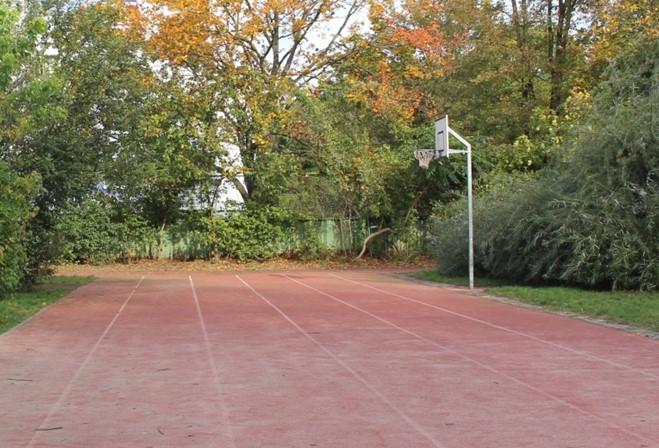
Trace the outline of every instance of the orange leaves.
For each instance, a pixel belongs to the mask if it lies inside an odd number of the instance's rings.
[[[350,97],[354,100],[365,101],[373,111],[381,114],[394,115],[404,120],[409,120],[420,114],[434,112],[433,103],[428,83],[444,76],[451,67],[456,50],[462,46],[464,40],[462,35],[449,34],[445,31],[447,20],[444,10],[444,4],[436,0],[408,0],[401,2],[385,0],[375,0],[370,5],[370,14],[374,32],[369,41],[369,48],[360,51],[362,55],[369,55],[356,62],[351,83],[353,90]]]
[[[406,55],[410,61],[426,65],[424,73],[431,71],[433,76],[441,76],[452,59],[453,48],[461,43],[460,36],[449,36],[445,33],[443,23],[446,19],[443,4],[435,0],[406,0],[399,8],[394,4],[382,3],[375,5],[380,15],[377,19],[376,26],[382,34],[383,41],[393,52]],[[417,70],[413,70],[409,73],[422,74]]]
[[[420,104],[422,97],[421,93],[417,90],[404,88],[397,78],[392,74],[390,68],[386,63],[381,62],[379,67],[378,82],[371,89],[371,106],[374,111],[386,115],[397,115],[407,120],[411,119]]]
[[[430,26],[408,30],[403,28],[395,29],[391,36],[392,43],[400,43],[411,47],[421,52],[429,60],[439,64],[443,61],[444,52],[442,47],[446,40],[443,34],[439,29],[438,24],[434,23]]]
[[[394,119],[411,120],[417,112],[424,99],[422,90],[406,84],[404,75],[394,72],[388,63],[381,61],[373,74],[367,77],[364,72],[354,74],[347,81],[349,89],[346,97],[352,102],[364,104],[375,113]]]

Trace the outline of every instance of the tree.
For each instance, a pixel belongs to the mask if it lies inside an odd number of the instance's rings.
[[[26,135],[36,128],[42,127],[60,116],[60,109],[49,104],[50,97],[57,93],[58,83],[55,78],[43,75],[40,65],[42,59],[37,46],[37,41],[46,32],[46,23],[42,18],[20,21],[20,12],[3,2],[0,6],[0,147],[2,151],[0,158],[6,160],[15,159],[20,152],[19,145]]]
[[[118,3],[106,2],[64,10],[54,15],[52,38],[58,53],[55,63],[57,73],[66,81],[63,103],[67,106],[67,117],[39,141],[42,155],[58,165],[53,171],[67,178],[47,187],[60,209],[66,201],[82,202],[88,195],[100,192],[113,199],[116,207],[128,213],[139,213],[153,225],[162,228],[176,220],[184,207],[209,205],[222,177],[222,162],[227,150],[221,146],[222,133],[216,115],[221,106],[218,102],[214,86],[187,84],[187,79],[178,72],[168,74],[158,71],[146,50],[145,45],[128,25],[134,11]]]
[[[217,107],[213,95],[202,89],[188,90],[180,87],[178,78],[174,77],[170,80],[151,83],[149,95],[143,106],[144,110],[132,137],[136,144],[131,149],[117,154],[112,163],[112,169],[108,174],[108,187],[119,200],[130,210],[140,213],[154,225],[162,229],[168,224],[175,222],[185,208],[205,208],[209,213],[222,182],[229,174],[223,172],[223,163],[228,155],[224,146],[215,113]]]
[[[63,114],[62,108],[53,99],[59,97],[60,83],[58,79],[44,71],[42,48],[37,44],[46,31],[46,22],[40,17],[13,9],[4,2],[0,4],[0,164],[2,216],[1,220],[3,246],[0,250],[3,284],[0,288],[4,292],[15,287],[21,282],[33,280],[49,257],[44,251],[45,246],[35,243],[38,239],[38,220],[34,217],[38,199],[45,191],[39,188],[41,179],[39,167],[30,163],[27,150],[35,135],[59,120]]]
[[[257,187],[261,159],[268,150],[278,147],[279,135],[271,130],[284,120],[289,109],[289,101],[296,89],[331,69],[337,58],[335,51],[340,43],[341,37],[362,5],[361,0],[297,0],[256,2],[248,1],[222,1],[211,4],[194,0],[170,0],[151,4],[134,13],[133,29],[144,32],[143,36],[148,39],[156,57],[164,62],[166,71],[178,71],[186,80],[187,88],[215,86],[216,90],[213,94],[216,98],[223,98],[223,107],[215,112],[231,133],[230,143],[239,148],[245,182],[244,187],[235,173],[231,178],[246,202],[253,196]],[[323,45],[315,45],[324,28],[340,14],[344,17]],[[146,30],[157,30],[153,34]]]

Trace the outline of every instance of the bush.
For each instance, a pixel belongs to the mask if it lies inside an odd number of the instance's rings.
[[[286,232],[283,225],[286,217],[279,209],[266,209],[262,210],[248,210],[240,212],[233,212],[225,216],[202,217],[203,234],[205,238],[205,242],[210,258],[229,258],[241,260],[254,259],[261,260],[282,254],[285,249]]]
[[[40,179],[37,175],[23,176],[18,176],[11,172],[4,162],[0,161],[0,297],[18,288],[24,278],[25,270],[28,264],[28,256],[26,248],[29,240],[29,221],[33,217],[34,209],[33,203],[40,186]]]
[[[125,261],[130,259],[139,258],[145,253],[147,253],[150,246],[156,239],[156,231],[145,219],[138,215],[134,214],[130,214],[126,216],[119,216],[115,219],[120,223],[116,225],[119,242],[121,243],[122,250],[119,258]]]
[[[87,199],[81,203],[69,205],[64,211],[56,227],[58,233],[62,240],[60,260],[66,262],[101,263],[115,260],[122,252],[123,248],[119,237],[120,231],[120,225],[112,221],[113,211],[96,199]]]
[[[424,244],[425,236],[425,224],[420,221],[415,213],[410,216],[408,220],[401,223],[393,227],[393,232],[389,237],[391,242],[388,248],[387,255],[395,259],[404,260],[410,260],[425,254],[425,248]]]
[[[595,93],[593,116],[580,130],[574,142],[561,151],[570,156],[545,169],[537,179],[512,181],[506,188],[491,190],[475,202],[476,267],[481,274],[521,281],[556,281],[598,287],[655,289],[659,283],[659,150],[656,131],[656,106],[659,102],[659,43],[653,42],[639,47],[637,52],[622,57],[609,69],[608,78]],[[466,227],[463,213],[436,220],[433,243],[442,272],[450,275],[463,274],[466,269]]]
[[[71,204],[62,213],[55,228],[59,246],[59,261],[64,262],[100,264],[133,257],[143,252],[153,239],[154,232],[141,218],[132,215],[122,219],[110,205],[105,203],[102,198],[88,198],[79,204]]]

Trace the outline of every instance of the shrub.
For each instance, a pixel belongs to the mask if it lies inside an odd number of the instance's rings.
[[[17,176],[9,170],[5,163],[0,160],[0,297],[16,289],[24,279],[25,271],[28,264],[28,256],[26,248],[29,238],[29,222],[34,212],[33,202],[40,186],[40,180],[37,175]]]
[[[119,216],[115,219],[120,223],[116,225],[117,234],[122,250],[120,256],[123,261],[135,258],[139,258],[149,251],[148,249],[156,239],[156,230],[141,216],[134,214],[130,214],[126,216]]]
[[[119,257],[123,248],[119,237],[120,233],[120,225],[112,221],[113,211],[96,199],[90,198],[78,204],[71,204],[64,210],[56,227],[58,233],[62,240],[60,259],[66,262],[101,263],[112,261]]]
[[[409,260],[425,254],[424,239],[425,241],[425,223],[420,222],[416,213],[412,213],[408,219],[393,227],[393,233],[389,235],[391,243],[387,254],[395,259]]]
[[[232,212],[225,216],[216,216],[202,218],[203,233],[210,258],[231,258],[240,260],[255,259],[260,260],[269,258],[283,253],[285,249],[286,232],[283,225],[286,217],[279,209],[265,209],[249,210],[238,212]]]

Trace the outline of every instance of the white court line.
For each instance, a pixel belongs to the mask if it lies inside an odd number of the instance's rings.
[[[236,446],[234,433],[229,421],[229,415],[225,400],[223,400],[224,392],[221,382],[216,362],[212,353],[211,345],[207,330],[194,284],[190,274],[189,279],[198,316],[204,339],[205,348],[209,361],[213,376],[213,381],[219,398],[221,403],[221,407],[222,419],[228,433],[232,448]]]
[[[78,368],[73,376],[47,415],[35,430],[33,436],[26,446],[26,448],[33,447],[42,431],[36,431],[47,426],[51,419],[60,408],[63,402],[69,395],[75,383],[99,347],[101,343],[115,323],[143,281],[145,277],[142,276],[135,287],[134,287],[103,332]]]
[[[361,375],[344,362],[312,336],[278,307],[271,302],[240,277],[236,274],[235,276],[248,288],[257,296],[272,308],[301,333],[306,338],[319,348],[348,372],[381,400],[410,426],[429,441],[433,447],[440,448],[444,448],[443,444],[435,439],[417,423],[400,409],[370,383]]]
[[[566,400],[536,387],[517,378],[496,369],[469,356],[445,346],[405,328],[401,327],[390,321],[323,291],[283,274],[283,276],[290,280],[344,305],[361,312],[377,320],[401,331],[419,340],[434,346],[445,352],[450,353],[474,364],[492,373],[496,374],[516,383],[545,397],[560,403],[607,426],[631,436],[645,443],[649,443],[654,444],[659,442],[648,439],[644,436],[635,433],[621,426],[609,422],[603,418]]]
[[[530,339],[535,341],[585,357],[636,373],[654,379],[659,379],[659,375],[648,372],[597,356],[588,352],[578,350],[556,343],[516,330],[487,321],[453,311],[449,309],[406,296],[378,288],[371,285],[334,274],[328,274],[334,277],[340,279],[360,285],[385,294],[396,297],[402,300],[415,303],[441,311],[445,313],[449,314],[493,328]]]

